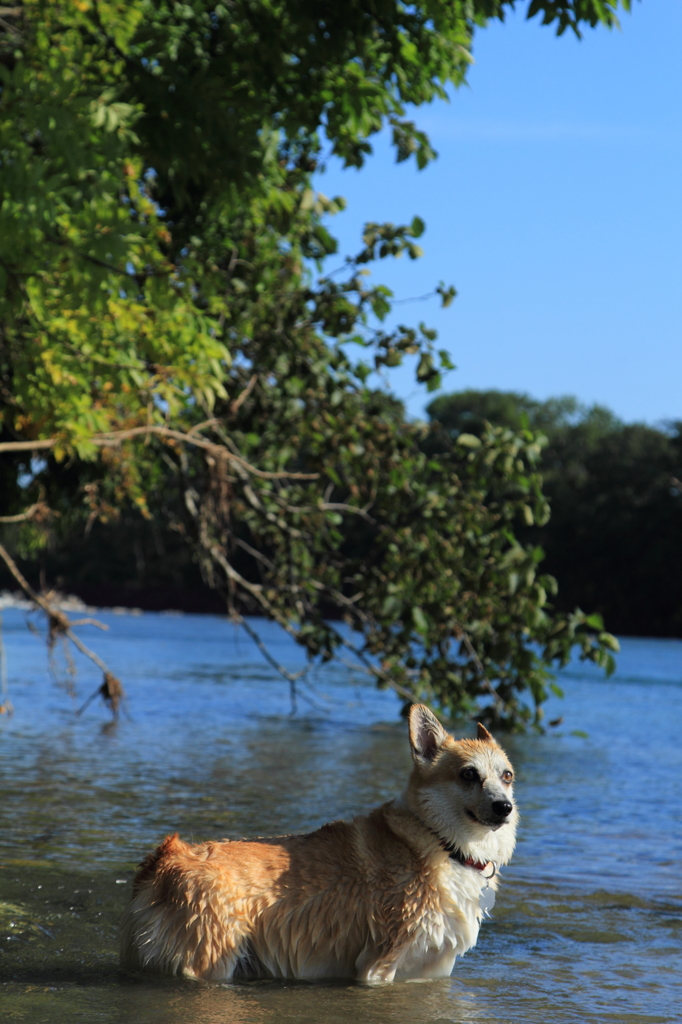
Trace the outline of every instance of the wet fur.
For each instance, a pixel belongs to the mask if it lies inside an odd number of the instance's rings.
[[[485,883],[482,871],[451,859],[438,837],[477,862],[508,863],[515,845],[516,808],[501,822],[491,809],[497,800],[513,801],[507,756],[481,725],[478,739],[454,741],[425,707],[417,705],[410,711],[410,736],[414,766],[403,796],[349,822],[335,821],[312,833],[269,840],[184,843],[177,835],[169,836],[140,866],[124,921],[121,962],[130,969],[145,968],[213,981],[259,977],[316,979],[348,977],[371,983],[413,978],[448,976],[456,958],[476,943],[480,923],[479,894]],[[478,780],[464,781],[461,770],[474,767]]]

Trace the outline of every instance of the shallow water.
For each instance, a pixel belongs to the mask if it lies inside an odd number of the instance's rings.
[[[9,609],[2,614],[14,718],[0,720],[0,987],[2,1021],[124,1024],[286,1024],[290,1021],[382,1024],[604,1022],[678,1022],[682,1017],[682,892],[680,886],[682,779],[682,641],[624,640],[617,675],[607,682],[592,667],[576,664],[561,674],[566,701],[552,701],[547,716],[564,714],[564,724],[546,736],[513,737],[505,743],[517,770],[522,821],[517,853],[507,869],[492,920],[483,926],[477,947],[456,963],[451,979],[371,989],[350,984],[260,983],[218,986],[126,975],[117,969],[118,922],[138,859],[171,830],[193,840],[310,830],[328,819],[358,813],[398,794],[409,766],[407,742],[396,699],[339,668],[320,673],[292,718],[287,687],[262,660],[249,639],[218,617],[101,615],[111,632],[87,637],[127,687],[129,716],[111,729],[106,710],[94,702],[80,719],[73,712],[101,680],[79,662],[76,700],[47,676],[45,648],[26,630],[24,613]],[[285,638],[261,623],[282,662],[294,666],[300,657]]]

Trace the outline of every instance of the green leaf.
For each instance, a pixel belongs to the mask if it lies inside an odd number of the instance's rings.
[[[413,606],[412,611],[412,616],[414,627],[421,635],[426,636],[429,627],[428,622],[421,608],[417,606]]]
[[[616,653],[620,652],[620,645],[618,639],[608,632],[600,632],[598,636],[598,640],[601,645]]]
[[[420,237],[424,233],[425,227],[424,221],[419,217],[415,216],[411,223],[411,232],[414,237]]]

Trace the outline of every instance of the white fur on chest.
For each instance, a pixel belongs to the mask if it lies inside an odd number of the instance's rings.
[[[425,914],[411,944],[398,965],[396,979],[447,977],[451,974],[456,958],[472,947],[477,941],[481,919],[479,900],[480,893],[486,882],[478,871],[449,860],[439,868],[437,886],[439,897],[436,907]]]

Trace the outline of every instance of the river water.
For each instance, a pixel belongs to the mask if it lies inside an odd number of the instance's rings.
[[[341,666],[314,675],[293,717],[287,687],[243,634],[216,616],[101,615],[110,632],[81,631],[122,680],[128,693],[128,715],[112,728],[107,711],[95,701],[80,718],[73,712],[101,681],[88,663],[78,663],[77,696],[69,695],[61,665],[57,682],[48,675],[45,646],[26,629],[25,614],[11,608],[2,613],[13,718],[0,717],[0,1016],[3,1021],[60,1024],[359,1024],[443,1024],[447,1022],[655,1024],[682,1020],[682,827],[682,641],[625,639],[616,675],[607,681],[594,668],[577,663],[560,674],[566,700],[551,699],[547,717],[564,715],[564,723],[546,735],[501,738],[516,767],[522,819],[517,853],[507,869],[492,919],[483,925],[478,945],[456,964],[451,979],[368,988],[350,984],[263,983],[218,985],[122,974],[117,965],[118,923],[138,860],[170,831],[194,840],[312,830],[328,819],[360,813],[399,793],[410,764],[405,726],[393,694],[379,691]],[[288,639],[263,622],[259,627],[282,662],[293,668],[300,658]]]

